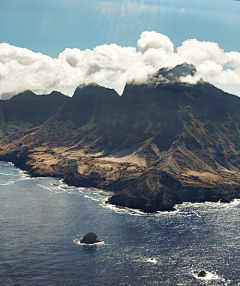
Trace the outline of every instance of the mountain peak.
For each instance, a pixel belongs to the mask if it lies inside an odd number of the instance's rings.
[[[0,159],[10,160],[37,175],[49,175],[62,177],[68,183],[78,186],[93,187],[114,191],[116,195],[111,198],[110,202],[123,206],[139,208],[145,211],[172,210],[174,204],[186,201],[194,202],[211,201],[230,201],[235,198],[240,198],[240,163],[239,159],[240,141],[240,98],[227,94],[207,83],[190,84],[182,82],[182,77],[195,77],[196,70],[194,66],[185,63],[172,68],[161,69],[145,84],[132,84],[127,86],[122,97],[113,90],[96,85],[81,86],[75,91],[74,98],[62,98],[62,103],[49,96],[31,96],[37,100],[18,100],[1,101],[0,108],[1,130]]]
[[[182,82],[182,80],[181,79],[185,77],[190,76],[192,77],[196,75],[197,73],[195,66],[191,64],[185,62],[182,64],[180,64],[172,68],[168,67],[166,68],[162,68],[158,71],[152,76],[150,78],[150,82],[155,85],[159,84],[160,83],[170,83],[172,84],[178,82]]]
[[[89,97],[108,96],[115,96],[119,97],[117,93],[114,89],[107,88],[99,85],[95,83],[91,83],[93,84],[83,85],[79,85],[75,91],[73,97],[74,99],[78,98]]]

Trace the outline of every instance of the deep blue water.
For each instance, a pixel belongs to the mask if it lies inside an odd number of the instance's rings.
[[[156,215],[142,215],[136,211],[119,209],[105,204],[106,194],[93,189],[67,187],[58,180],[51,178],[31,178],[9,163],[0,162],[0,285],[116,285],[215,285],[232,285],[237,286],[240,281],[240,201],[235,201],[230,204],[213,203],[195,204],[185,204],[178,206],[178,211],[174,213],[160,213]],[[79,239],[89,231],[94,231],[104,243],[94,246],[79,245]],[[196,274],[203,269],[209,272],[206,279],[197,279]]]

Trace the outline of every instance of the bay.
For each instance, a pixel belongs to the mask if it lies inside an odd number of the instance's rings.
[[[240,201],[236,200],[230,204],[214,203],[191,204],[187,203],[178,206],[177,212],[158,213],[153,215],[145,215],[135,210],[120,209],[105,203],[107,196],[103,190],[70,187],[63,184],[60,180],[52,178],[32,178],[9,163],[0,161],[0,285],[133,285],[233,285],[237,286],[240,282],[240,225],[239,221],[240,207]],[[93,246],[81,245],[78,240],[90,231],[94,231],[103,243]],[[207,278],[197,279],[197,274],[202,268],[208,272]]]

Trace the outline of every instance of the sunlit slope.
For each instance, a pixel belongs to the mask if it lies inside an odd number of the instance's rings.
[[[13,133],[8,136],[2,137],[2,145],[1,158],[17,163],[21,161],[21,165],[36,175],[47,175],[63,177],[68,183],[81,186],[92,186],[115,191],[116,195],[112,197],[111,202],[121,205],[140,208],[146,211],[172,209],[174,204],[184,201],[219,201],[229,201],[239,196],[240,178],[239,172],[240,166],[239,154],[240,142],[240,98],[226,93],[203,81],[192,84],[182,82],[179,77],[194,74],[194,67],[186,64],[172,69],[163,69],[151,77],[147,83],[143,84],[132,83],[127,85],[121,97],[113,90],[94,85],[78,87],[72,99],[68,100],[54,111],[54,115],[33,130],[17,135]],[[37,117],[41,114],[36,111]]]

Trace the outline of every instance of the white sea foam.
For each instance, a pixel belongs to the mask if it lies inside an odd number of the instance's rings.
[[[162,215],[166,216],[179,215],[179,214],[191,217],[193,215],[198,216],[196,217],[202,218],[202,216],[196,211],[194,210],[197,210],[202,207],[205,206],[216,209],[216,207],[221,208],[225,208],[238,206],[240,203],[240,199],[234,199],[232,202],[228,203],[222,203],[221,201],[215,202],[193,203],[189,202],[185,202],[181,204],[175,206],[176,211],[158,211],[154,213],[145,213],[138,209],[129,208],[110,204],[106,204],[104,200],[102,206],[106,208],[108,208],[116,212],[117,213],[122,214],[124,213],[129,215],[140,216],[162,216]],[[185,209],[190,207],[196,209],[187,211]],[[203,211],[201,210],[200,214]]]
[[[23,175],[15,181],[22,181],[35,179],[33,177],[29,177],[31,176],[24,174],[26,175]]]
[[[106,196],[110,197],[111,193],[106,191],[93,188],[79,187],[70,186],[64,183],[63,180],[59,180],[59,182],[53,182],[52,185],[56,188],[60,190],[64,193],[75,194],[76,196],[77,192],[84,195],[84,197],[91,200],[101,202],[106,199],[102,199],[98,196],[101,195],[102,197]]]
[[[61,185],[59,183],[53,182],[51,184],[56,187],[59,187]]]
[[[196,215],[198,217],[202,218],[197,212],[193,211],[191,212]]]
[[[92,200],[95,201],[99,202],[100,200],[100,199],[95,198],[88,195],[84,195],[84,197]]]
[[[56,183],[52,184],[55,185],[53,186],[63,190],[68,191],[74,189],[74,187],[71,187],[63,183],[57,185]]]
[[[0,185],[9,185],[13,184],[18,181],[21,181],[26,175],[19,169],[13,168],[15,169],[9,169],[11,170],[6,169],[6,167],[12,167],[11,165],[7,163],[5,168],[6,171],[7,172],[0,172],[0,176],[3,178],[8,178],[10,179],[6,182],[1,182]],[[15,172],[12,172],[13,171]]]
[[[52,192],[56,192],[54,189],[43,185],[37,184],[38,186],[42,188]]]
[[[15,183],[15,181],[9,181],[5,183],[0,183],[0,185],[4,186],[5,185],[10,185]]]
[[[134,259],[135,262],[142,263],[147,263],[158,264],[162,264],[160,263],[159,263],[157,259],[153,257],[147,257],[143,256],[145,257],[139,257],[141,258],[137,257],[138,258]]]
[[[146,215],[140,211],[140,210],[128,208],[120,206],[114,205],[107,203],[104,201],[104,204],[103,202],[102,207],[110,209],[117,213],[122,214],[137,215],[137,216],[144,215]]]
[[[240,199],[235,199],[228,204],[231,206],[233,206],[240,205]],[[240,283],[239,284],[240,286]]]
[[[52,181],[52,185],[54,185],[54,186],[59,188],[63,190],[69,191],[70,190],[76,190],[77,188],[73,186],[70,186],[65,183],[64,183],[63,179],[60,179],[60,180],[53,182]]]
[[[16,181],[22,181],[34,179],[31,177],[27,176],[25,177],[21,177]]]
[[[53,189],[58,190],[59,193],[67,193],[72,194],[72,191],[74,190],[70,189],[64,188],[61,186],[55,187],[57,186],[53,187]]]
[[[151,213],[146,213],[142,211],[139,209],[135,209],[121,206],[115,205],[108,203],[106,203],[106,199],[102,205],[103,207],[108,208],[116,212],[121,214],[123,213],[135,216],[143,216],[158,217],[164,215],[175,215],[179,213],[179,210],[176,206],[176,210],[172,211],[158,211]]]
[[[18,176],[18,175],[6,173],[0,173],[0,175],[7,176]]]
[[[27,171],[20,169],[18,169],[18,173],[22,175],[30,177],[29,173]]]
[[[178,205],[178,208],[181,209],[191,207],[197,209],[202,208],[203,206],[216,209],[217,208],[221,209],[233,207],[240,205],[240,199],[235,199],[228,203],[222,202],[220,200],[217,202],[200,202],[194,203],[188,202],[184,202],[180,205]]]
[[[5,167],[3,168],[10,166],[8,167],[12,167],[15,165],[11,162],[1,161],[1,166]],[[1,167],[0,166],[0,168],[1,168]]]
[[[145,261],[147,262],[155,264],[157,264],[158,261],[154,258],[149,258]]]
[[[34,179],[28,172],[20,169],[18,169],[18,174],[16,176],[20,177],[17,179],[17,181],[30,180]]]
[[[97,242],[92,244],[81,243],[80,241],[82,238],[81,239],[77,238],[78,239],[73,239],[73,243],[79,245],[88,246],[92,247],[93,246],[98,246],[106,244],[104,242],[104,241]]]
[[[104,197],[105,195],[105,197],[109,197],[114,194],[112,192],[100,189],[93,188],[79,187],[76,189],[81,193],[85,193],[95,195],[100,195]]]
[[[64,184],[60,185],[59,186],[59,187],[66,190],[70,190],[74,188],[67,185],[62,185]]]
[[[158,211],[157,213],[161,215],[172,215],[170,216],[174,215],[177,215],[179,213],[179,209],[175,206],[174,205],[175,209],[174,211]]]
[[[225,286],[226,285],[228,285],[231,281],[229,280],[227,281],[223,278],[218,275],[214,272],[210,272],[206,271],[207,275],[204,277],[198,277],[198,273],[200,272],[193,271],[192,275],[197,279],[200,280],[207,281],[211,280],[215,280],[223,282],[226,282]]]
[[[49,190],[57,194],[62,194],[60,193],[64,194],[63,193],[73,194],[73,191],[76,191],[76,188],[74,187],[69,186],[62,181],[64,180],[57,180],[53,182],[51,182],[51,187],[46,187],[45,185],[45,187],[41,185],[40,186],[44,187],[44,188]]]
[[[122,214],[126,214],[134,216],[159,216],[164,212],[147,213],[144,212],[139,209],[135,209],[121,206],[114,205],[107,203],[106,204],[106,200],[103,201],[102,207],[111,209],[112,210],[117,213]]]

